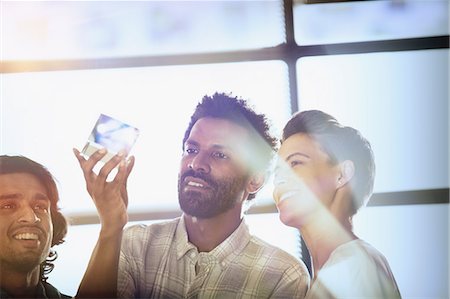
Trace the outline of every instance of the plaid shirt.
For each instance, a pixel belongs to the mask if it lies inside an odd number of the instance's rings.
[[[120,297],[134,298],[304,298],[309,285],[309,276],[305,265],[296,258],[282,250],[267,243],[256,237],[250,235],[247,225],[243,221],[236,231],[212,251],[208,252],[199,252],[193,244],[189,243],[183,216],[167,222],[148,225],[136,225],[125,229],[123,239],[119,266],[118,285],[118,293]]]

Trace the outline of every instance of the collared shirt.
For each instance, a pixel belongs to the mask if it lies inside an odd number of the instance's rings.
[[[67,298],[71,298],[70,296],[63,294],[62,294],[54,287],[50,284],[46,282],[39,282],[37,286],[36,287],[36,295],[31,298],[42,299],[48,299],[52,298],[58,299]],[[0,288],[0,298],[3,299],[16,298],[8,293],[4,290]]]
[[[344,299],[349,298],[375,298],[397,299],[401,298],[399,290],[387,260],[381,253],[368,243],[359,239],[357,239],[341,245],[334,250],[324,265],[319,271],[317,277],[313,282],[310,289],[307,294],[307,298],[312,299],[319,299],[323,298],[332,299],[340,298]]]
[[[118,293],[120,297],[129,298],[281,298],[304,298],[309,285],[309,275],[305,266],[302,262],[286,252],[265,242],[258,238],[250,235],[248,228],[244,221],[227,239],[210,252],[198,252],[197,248],[189,242],[183,216],[167,222],[154,224],[149,226],[137,225],[125,229],[123,238],[119,265],[118,286]]]

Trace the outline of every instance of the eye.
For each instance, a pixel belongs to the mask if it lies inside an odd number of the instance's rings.
[[[229,157],[225,154],[222,152],[215,152],[211,155],[214,157],[220,159],[228,159]]]
[[[47,213],[49,208],[48,205],[42,204],[37,204],[34,206],[34,210]]]
[[[198,153],[198,149],[194,148],[189,148],[189,147],[185,149],[185,153],[189,154],[189,155]]]
[[[12,209],[16,206],[13,204],[9,203],[5,203],[1,205],[0,204],[0,209]]]
[[[291,160],[289,163],[291,167],[292,168],[299,165],[303,165],[304,163],[303,161],[297,160]]]

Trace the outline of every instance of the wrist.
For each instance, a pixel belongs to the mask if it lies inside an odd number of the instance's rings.
[[[102,224],[99,236],[99,239],[107,240],[110,239],[121,239],[123,231],[124,225],[118,225],[120,226],[115,225],[115,226],[108,225],[104,225]]]

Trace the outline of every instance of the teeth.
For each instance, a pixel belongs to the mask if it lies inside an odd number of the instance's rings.
[[[33,233],[20,233],[22,234],[15,235],[14,238],[20,240],[38,240],[38,235]]]
[[[279,185],[285,184],[286,182],[287,181],[282,179],[278,179],[274,181],[274,185],[278,186]]]
[[[189,181],[188,184],[190,186],[200,187],[204,187],[203,184],[198,183],[191,181]]]
[[[282,195],[281,196],[279,201],[281,202],[282,201],[293,196],[297,194],[297,191],[289,191],[287,192]]]

